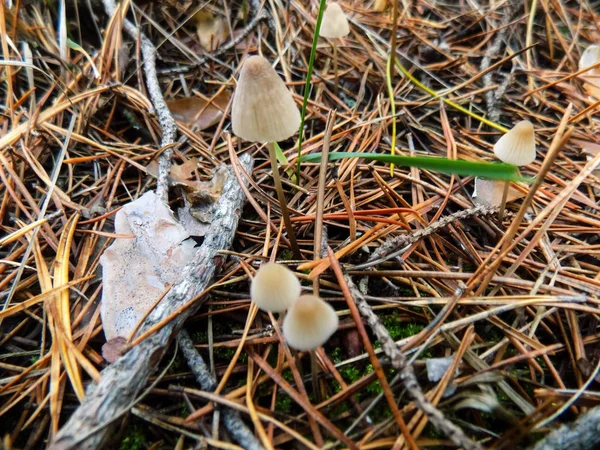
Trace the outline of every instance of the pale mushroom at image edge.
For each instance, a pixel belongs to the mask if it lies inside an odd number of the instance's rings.
[[[579,61],[579,71],[583,70],[600,62],[600,45],[589,45],[586,49],[582,54]],[[595,69],[591,69],[587,74],[593,74],[595,75],[600,74],[600,67],[596,67]]]

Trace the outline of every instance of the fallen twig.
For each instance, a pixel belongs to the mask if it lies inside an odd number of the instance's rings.
[[[600,427],[600,407],[595,407],[586,413],[579,416],[576,421],[568,425],[564,425],[550,433],[535,445],[529,448],[532,450],[550,450],[559,449],[582,450],[591,450],[600,447],[600,433],[597,432]]]
[[[354,270],[360,270],[374,266],[398,256],[402,252],[404,247],[412,244],[423,238],[431,235],[446,227],[455,221],[465,219],[471,217],[477,217],[492,214],[497,211],[497,207],[491,207],[483,205],[479,205],[472,208],[460,211],[443,217],[424,228],[411,234],[405,234],[396,236],[388,240],[377,249],[366,263],[353,267]]]
[[[412,366],[407,359],[371,307],[364,298],[362,292],[358,289],[349,276],[344,276],[346,281],[360,313],[366,319],[374,334],[382,345],[385,354],[389,357],[392,367],[400,372],[400,376],[408,394],[412,397],[417,407],[426,415],[429,420],[438,430],[444,434],[456,445],[468,450],[482,450],[481,446],[466,436],[462,430],[445,417],[443,413],[432,404],[425,396],[417,380]]]
[[[123,27],[132,38],[140,40],[141,51],[143,59],[144,70],[148,92],[159,121],[162,132],[161,147],[164,149],[159,159],[156,194],[164,201],[168,202],[168,179],[173,151],[172,146],[175,140],[177,129],[176,123],[164,99],[162,91],[158,79],[156,69],[156,49],[152,42],[142,33],[138,32],[138,28],[128,20],[123,18]],[[104,5],[106,12],[109,17],[113,15],[116,9],[114,0],[103,0]]]
[[[186,330],[181,330],[178,336],[180,347],[188,365],[195,377],[202,390],[212,392],[216,390],[217,386],[216,380],[195,348]],[[263,446],[243,422],[238,412],[229,408],[224,408],[222,412],[224,424],[231,436],[243,447],[247,450],[262,450]]]

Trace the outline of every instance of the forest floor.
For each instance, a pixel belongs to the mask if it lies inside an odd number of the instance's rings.
[[[483,183],[473,177],[395,165],[362,158],[303,162],[296,178],[298,134],[281,143],[280,173],[300,255],[292,248],[276,194],[267,146],[244,141],[232,134],[230,108],[240,67],[247,56],[259,53],[273,64],[301,109],[319,5],[318,0],[154,1],[124,2],[116,7],[111,0],[36,2],[0,2],[1,70],[0,178],[0,448],[80,448],[89,437],[111,428],[100,440],[106,448],[136,449],[199,448],[532,448],[550,441],[591,449],[596,442],[587,432],[598,425],[600,366],[600,174],[595,170],[600,160],[600,68],[580,71],[580,57],[589,45],[600,42],[600,3],[596,1],[543,0],[527,2],[425,1],[398,2],[347,0],[340,3],[350,22],[350,34],[339,39],[318,39],[301,145],[302,155],[328,151],[388,155],[394,145],[396,154],[495,162],[494,143],[518,122],[528,119],[534,126],[538,158],[519,169],[529,183],[512,183],[505,212],[498,212],[505,182]],[[99,258],[115,238],[114,215],[124,205],[158,187],[174,211],[209,257],[210,276],[178,304],[165,292],[169,313],[157,312],[153,328],[145,324],[127,349],[145,341],[151,358],[140,357],[137,368],[109,364],[100,314],[103,282]],[[262,262],[271,259],[294,269],[306,292],[315,291],[338,311],[339,329],[316,353],[290,352],[280,335],[278,320],[250,306],[250,280]],[[218,203],[227,188],[244,198],[244,207],[224,211],[239,220],[230,247],[211,249],[211,217],[201,208]],[[94,383],[114,380],[114,393],[95,392],[99,422],[85,420]],[[234,184],[219,182],[222,162]],[[576,422],[576,433],[567,436],[562,425]],[[387,69],[393,47],[398,65]],[[311,380],[312,363],[319,373],[316,386]],[[160,173],[172,161],[170,178]]]

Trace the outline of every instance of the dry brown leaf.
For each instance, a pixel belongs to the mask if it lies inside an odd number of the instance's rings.
[[[127,347],[127,340],[123,337],[119,336],[109,340],[102,346],[102,355],[105,360],[111,364],[117,361],[124,352]]]
[[[207,51],[213,51],[220,46],[219,45],[227,40],[228,36],[228,29],[222,17],[216,16],[210,12],[204,10],[198,12],[193,19],[196,26],[196,33],[198,37],[200,45]]]
[[[182,164],[172,164],[169,177],[171,185],[182,184],[191,188],[194,189],[196,182],[190,182],[189,180],[195,177],[195,170],[198,166],[198,158],[190,158]],[[152,160],[146,167],[147,174],[157,178],[158,168],[158,164],[156,160]]]
[[[492,180],[480,178],[475,178],[475,188],[473,194],[473,198],[476,204],[491,206],[500,206],[502,199],[505,183],[504,181]],[[508,192],[506,203],[508,203],[524,197],[526,194],[513,187],[512,182]]]
[[[186,97],[173,100],[167,101],[167,105],[176,120],[185,124],[195,130],[201,131],[217,124],[223,118],[223,112],[226,108],[231,98],[231,92],[224,89],[221,93],[209,100],[199,97]]]
[[[117,239],[104,253],[100,259],[103,271],[103,290],[101,306],[102,322],[107,341],[119,336],[127,338],[148,310],[164,292],[168,285],[173,285],[179,278],[182,270],[195,254],[194,242],[188,239],[189,235],[174,218],[170,209],[155,193],[150,191],[138,199],[122,207],[115,216],[115,232],[119,234],[132,234],[136,237],[132,239]]]
[[[190,158],[180,165],[174,164],[172,165],[170,175],[173,181],[178,181],[182,182],[186,180],[189,180],[194,177],[196,168],[198,167],[198,158]]]
[[[597,86],[589,83],[584,83],[583,87],[586,93],[590,96],[597,100],[600,99],[600,87]]]
[[[183,198],[185,206],[177,211],[180,222],[186,231],[193,236],[203,236],[208,228],[208,224],[211,220],[215,202],[219,197],[223,188],[228,172],[224,164],[213,169],[211,181],[190,181],[179,183],[183,185],[184,194]]]
[[[386,10],[387,6],[387,0],[375,0],[372,7],[372,10],[378,12],[382,12]]]

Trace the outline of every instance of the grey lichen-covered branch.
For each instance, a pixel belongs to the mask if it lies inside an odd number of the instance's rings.
[[[111,366],[102,371],[102,377],[99,383],[90,387],[82,403],[55,437],[49,448],[55,450],[62,449],[86,449],[109,448],[113,428],[116,421],[134,405],[150,376],[155,370],[173,338],[177,333],[186,319],[202,305],[201,299],[177,316],[173,320],[126,353]],[[140,335],[186,305],[209,286],[214,274],[223,265],[225,257],[217,254],[218,251],[229,248],[234,238],[242,208],[245,201],[245,196],[235,177],[230,172],[225,183],[222,193],[215,207],[213,218],[203,244],[198,250],[192,262],[183,269],[181,278],[148,316],[141,328]],[[253,159],[248,154],[240,156],[240,162],[246,172],[250,173],[253,165]]]
[[[416,405],[425,415],[436,429],[448,437],[454,444],[467,450],[482,450],[481,446],[472,440],[457,426],[445,417],[442,412],[433,405],[425,396],[417,380],[412,366],[380,320],[357,287],[349,276],[344,277],[355,300],[359,311],[366,320],[374,334],[381,343],[385,354],[389,357],[392,367],[398,371],[407,393],[412,397]]]
[[[187,331],[183,330],[178,335],[180,348],[189,367],[203,391],[214,392],[217,387],[217,381],[208,368],[201,356],[195,348]],[[259,441],[243,422],[238,411],[225,407],[222,413],[223,417],[223,422],[231,437],[247,450],[263,450],[264,448]]]
[[[540,441],[528,450],[553,450],[558,449],[581,450],[591,450],[600,448],[600,407],[596,407],[583,414],[574,422],[568,425],[564,425],[548,434]]]
[[[152,42],[132,23],[128,19],[123,19],[123,27],[128,34],[134,39],[139,39],[143,61],[143,66],[148,92],[162,131],[161,145],[164,149],[159,159],[158,168],[157,186],[156,193],[163,201],[167,202],[168,198],[168,179],[173,151],[171,147],[175,140],[177,129],[176,123],[164,99],[156,71],[156,49]],[[114,0],[103,0],[106,13],[109,17],[113,15],[116,8]]]

